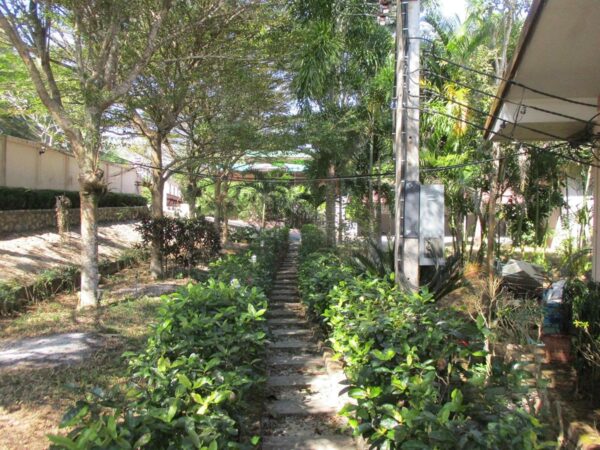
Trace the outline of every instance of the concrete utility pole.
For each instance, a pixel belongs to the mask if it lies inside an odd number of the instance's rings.
[[[402,1],[398,0],[397,13],[396,36],[397,47],[396,82],[395,147],[396,167],[396,203],[395,226],[395,266],[396,278],[399,282],[402,275],[412,289],[416,290],[419,286],[419,160],[420,57],[420,0],[408,0],[406,4],[405,17],[402,8]]]
[[[600,167],[592,167],[593,181],[593,212],[592,216],[593,224],[593,233],[592,237],[593,241],[592,262],[592,281],[597,283],[600,282]],[[596,125],[594,128],[593,133],[600,136],[600,125]],[[594,161],[595,166],[600,165],[600,158],[596,157]],[[598,113],[600,113],[600,96],[598,96]],[[600,151],[600,145],[596,144],[599,151]]]

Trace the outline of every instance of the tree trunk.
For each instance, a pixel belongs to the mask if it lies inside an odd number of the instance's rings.
[[[197,212],[196,201],[199,195],[199,190],[197,186],[197,180],[191,178],[188,183],[187,189],[185,191],[185,199],[188,204],[189,208],[189,218],[197,218]]]
[[[382,212],[382,192],[381,187],[382,189],[381,176],[381,158],[379,154],[378,161],[378,166],[377,189],[377,197],[376,220],[376,232],[375,232],[377,243],[379,244],[381,243],[382,229],[383,229],[382,222],[383,217]]]
[[[227,200],[229,184],[226,180],[222,186],[222,191],[221,195],[223,200],[221,202],[223,222],[222,231],[222,243],[224,244],[228,242],[229,229],[228,224],[228,209]]]
[[[79,304],[79,308],[97,307],[99,304],[98,287],[99,281],[98,254],[97,208],[99,196],[107,188],[103,181],[104,172],[97,167],[97,157],[100,146],[100,115],[94,110],[88,110],[86,125],[87,142],[72,140],[73,151],[78,155],[80,195],[81,233],[81,284]]]
[[[158,219],[163,217],[163,197],[164,185],[162,163],[162,137],[157,134],[152,151],[152,166],[151,207],[151,218]],[[150,270],[152,278],[159,279],[163,276],[163,257],[162,250],[157,242],[153,242],[151,250]]]
[[[265,228],[266,220],[266,201],[263,197],[262,213],[261,218],[261,229],[263,229]]]
[[[335,246],[336,241],[335,230],[335,180],[331,180],[327,181],[326,190],[326,232],[327,244],[330,246]],[[328,168],[328,177],[331,178],[335,177],[335,164],[330,164]]]
[[[84,183],[82,183],[80,194],[81,234],[81,286],[79,303],[78,307],[82,308],[97,307],[99,302],[98,295],[98,285],[99,281],[98,260],[97,219],[97,210],[98,194],[96,191],[86,192]]]
[[[338,207],[338,242],[342,244],[343,238],[343,228],[344,224],[343,219],[343,204],[341,184],[341,179],[338,182],[338,196],[339,200]],[[370,216],[370,231],[372,228],[371,226],[372,222],[372,216]],[[373,211],[370,211],[370,215],[371,213]]]

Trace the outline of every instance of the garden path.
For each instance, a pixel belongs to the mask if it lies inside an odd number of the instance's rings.
[[[267,354],[268,377],[267,382],[267,403],[263,426],[263,450],[295,449],[314,450],[356,449],[354,441],[350,436],[341,433],[342,420],[337,414],[342,404],[339,393],[343,388],[343,373],[330,367],[321,350],[321,346],[305,316],[304,308],[299,299],[297,280],[298,252],[299,243],[296,235],[292,235],[287,257],[279,269],[271,296],[267,322],[272,337]]]

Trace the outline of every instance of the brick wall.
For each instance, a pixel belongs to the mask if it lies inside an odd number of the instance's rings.
[[[34,231],[45,229],[51,229],[56,231],[56,212],[52,209],[46,209],[42,210],[24,210],[0,211],[0,235],[4,235],[12,233]],[[108,207],[98,208],[98,222],[119,222],[133,220],[138,220],[148,215],[148,208],[144,206],[136,207]],[[80,221],[80,209],[71,209],[69,212],[69,219],[70,225],[74,227],[79,225]]]

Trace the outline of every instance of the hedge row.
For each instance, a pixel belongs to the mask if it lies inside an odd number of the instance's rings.
[[[355,275],[334,253],[312,253],[311,257],[305,257],[299,275],[301,294],[311,311],[320,316],[321,322],[327,331],[329,344],[336,354],[345,364],[345,372],[349,382],[347,393],[354,401],[342,410],[354,432],[366,439],[370,448],[395,449],[522,449],[555,448],[556,443],[544,441],[549,431],[534,412],[534,396],[529,395],[526,379],[531,376],[518,365],[511,367],[497,361],[488,373],[484,343],[487,330],[481,321],[475,323],[437,306],[429,293],[406,293],[387,279],[379,279],[366,274]],[[301,237],[313,248],[313,233]]]
[[[79,192],[54,190],[33,190],[25,188],[0,187],[0,210],[24,210],[47,209],[55,209],[56,197],[60,195],[65,195],[71,200],[72,208],[79,208],[80,204]],[[139,195],[111,192],[107,192],[100,197],[99,202],[99,207],[115,207],[138,206],[144,206],[148,203],[145,198]]]
[[[208,282],[188,286],[184,291],[165,297],[156,325],[144,351],[138,354],[129,354],[128,383],[126,387],[118,386],[108,393],[93,388],[85,400],[79,401],[64,417],[61,426],[73,429],[67,436],[49,436],[55,448],[80,449],[112,448],[185,449],[197,448],[206,450],[255,448],[259,441],[258,431],[248,418],[256,413],[252,400],[256,398],[265,379],[263,361],[266,336],[265,318],[267,299],[264,291],[270,284],[274,269],[267,270],[266,266],[281,257],[287,237],[286,231],[274,231],[261,235],[251,247],[252,254],[226,258],[226,263],[211,265]],[[248,267],[255,267],[264,276],[248,278]]]

